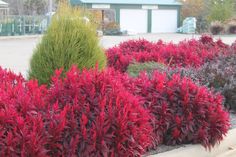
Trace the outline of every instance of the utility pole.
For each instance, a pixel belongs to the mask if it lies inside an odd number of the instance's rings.
[[[51,21],[52,15],[52,6],[53,8],[52,4],[53,6],[52,0],[48,0],[48,5],[49,19],[49,23]]]

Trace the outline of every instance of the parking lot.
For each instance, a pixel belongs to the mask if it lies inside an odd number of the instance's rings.
[[[21,36],[23,37],[0,37],[0,66],[4,68],[10,69],[16,73],[22,73],[23,76],[27,76],[27,73],[31,56],[32,56],[33,52],[34,49],[41,38],[41,36],[31,36],[25,37]],[[100,39],[101,44],[105,49],[116,45],[120,43],[121,42],[132,39],[146,39],[150,41],[157,41],[161,39],[162,40],[166,42],[169,42],[178,43],[178,42],[186,39],[199,38],[199,35],[195,35],[189,34],[190,35],[180,34],[140,34],[142,35],[126,36],[105,36]],[[236,39],[236,36],[216,36],[215,39],[221,38],[224,42],[228,44],[232,44]]]

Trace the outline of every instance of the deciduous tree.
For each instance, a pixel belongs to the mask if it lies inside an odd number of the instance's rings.
[[[37,15],[44,14],[46,12],[47,8],[47,4],[46,0],[24,0],[24,13],[27,15]]]
[[[235,0],[211,0],[211,4],[209,16],[209,21],[219,21],[223,22],[228,19],[232,17],[234,14],[234,10]]]

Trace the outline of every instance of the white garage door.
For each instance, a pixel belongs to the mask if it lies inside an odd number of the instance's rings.
[[[176,32],[177,26],[177,10],[153,10],[152,13],[152,32],[155,33],[165,33]]]
[[[141,33],[146,33],[147,31],[147,10],[129,9],[121,9],[120,12],[120,24],[121,30],[127,30],[132,32]]]

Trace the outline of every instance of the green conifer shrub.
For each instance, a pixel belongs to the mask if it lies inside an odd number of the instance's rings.
[[[28,75],[29,79],[37,79],[40,84],[50,84],[50,79],[56,69],[63,68],[65,72],[69,70],[72,65],[76,65],[80,69],[89,69],[94,67],[98,64],[99,69],[103,69],[106,65],[106,56],[103,50],[99,45],[99,41],[96,35],[96,29],[93,24],[87,21],[84,12],[77,8],[73,8],[63,3],[59,8],[57,13],[53,17],[50,25],[46,33],[42,38],[41,42],[37,46],[31,59],[30,64],[30,69]]]

